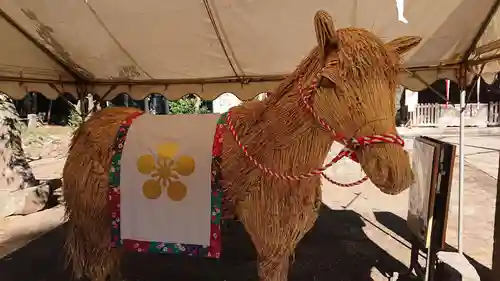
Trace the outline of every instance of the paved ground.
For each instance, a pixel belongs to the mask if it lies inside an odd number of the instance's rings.
[[[329,185],[324,186],[324,202],[319,221],[299,246],[290,279],[291,281],[330,280],[385,280],[394,272],[405,272],[409,258],[408,232],[405,221],[408,201],[408,191],[394,197],[379,193],[372,184],[367,183],[354,188],[340,188]],[[491,261],[496,175],[500,145],[498,141],[499,129],[468,129],[466,133],[465,202],[465,251],[483,278],[488,274]],[[205,260],[195,260],[174,256],[154,256],[130,255],[125,258],[124,273],[129,280],[183,280],[187,281],[204,280],[256,280],[255,255],[248,237],[239,224],[231,223],[226,225],[223,233],[224,257],[220,262]],[[65,227],[60,227],[21,249],[0,260],[0,281],[70,281],[69,274],[62,269],[61,247]],[[458,163],[455,170],[447,242],[452,247],[456,247]],[[362,174],[358,165],[347,162],[333,167],[329,172],[332,177],[344,181],[358,179]],[[414,130],[410,132],[401,132],[407,136],[407,148],[411,148],[413,136],[421,134],[441,134],[444,141],[457,142],[456,130]],[[57,219],[57,211],[48,211],[47,215]]]
[[[493,236],[494,212],[500,143],[498,139],[500,132],[499,128],[491,128],[484,131],[469,127],[466,131],[465,152],[465,173],[464,196],[465,200],[464,221],[464,253],[469,256],[484,280],[489,273],[491,267]],[[349,189],[345,189],[328,186],[324,187],[324,202],[333,209],[341,209],[345,206],[362,216],[367,224],[363,231],[373,242],[389,252],[391,256],[407,265],[409,260],[408,241],[409,234],[407,229],[405,220],[407,212],[408,191],[396,196],[389,196],[381,193],[369,182],[360,186]],[[456,160],[454,173],[447,232],[447,243],[452,247],[457,248],[458,194],[458,159]],[[406,148],[410,150],[413,145],[413,138],[418,135],[425,134],[445,141],[458,144],[457,129],[447,129],[444,133],[437,130],[426,129],[419,132],[414,129],[411,134],[406,134]],[[332,177],[341,175],[348,180],[358,179],[362,174],[358,166],[347,161],[342,165],[335,166],[330,172]],[[392,235],[384,235],[385,231]],[[440,133],[440,135],[433,136],[433,134]]]

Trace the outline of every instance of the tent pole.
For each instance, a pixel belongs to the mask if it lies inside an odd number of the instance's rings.
[[[465,111],[461,109],[465,108],[465,100],[466,92],[462,89],[460,93],[460,118],[459,141],[459,192],[458,221],[458,252],[462,254],[463,252],[463,223],[464,191],[464,133],[464,129],[465,125],[464,123]]]
[[[479,75],[477,79],[476,95],[477,97],[477,109],[479,112],[480,100],[481,83],[481,76]]]
[[[463,252],[463,234],[464,224],[463,226],[464,218],[464,175],[465,161],[464,140],[465,118],[466,96],[466,85],[467,69],[465,65],[462,65],[459,72],[460,98],[460,118],[459,141],[459,171],[458,202],[459,200],[458,209],[458,236],[457,234],[458,242],[457,240],[458,251],[461,255]]]

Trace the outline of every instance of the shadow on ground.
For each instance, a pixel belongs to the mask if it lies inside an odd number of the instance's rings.
[[[383,275],[388,275],[394,272],[405,272],[407,268],[368,238],[363,231],[364,222],[356,212],[350,210],[334,211],[323,205],[319,218],[314,228],[306,236],[297,249],[295,262],[291,269],[289,281],[314,281],[351,280],[356,281],[373,280],[370,276],[371,271],[378,271]],[[223,241],[223,257],[218,261],[169,255],[162,256],[139,254],[128,254],[123,261],[124,277],[128,280],[141,280],[156,281],[173,280],[196,281],[219,280],[234,281],[257,280],[256,255],[250,240],[242,226],[234,221],[224,224]],[[63,239],[65,228],[61,226],[0,261],[0,275],[2,281],[71,281],[69,272],[63,269],[64,259],[62,252]],[[375,280],[389,280],[382,277]]]
[[[386,227],[391,230],[399,236],[409,242],[412,241],[412,235],[410,231],[407,226],[406,221],[400,217],[390,212],[374,212],[375,217],[378,222]],[[479,275],[482,281],[493,281],[491,269],[485,266],[473,258],[464,253],[464,255],[475,268]],[[456,248],[446,244],[445,251],[458,251]]]

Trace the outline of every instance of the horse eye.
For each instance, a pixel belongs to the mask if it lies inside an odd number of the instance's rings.
[[[320,79],[318,85],[320,87],[330,89],[334,89],[336,88],[336,84],[328,78],[323,77],[321,78]]]

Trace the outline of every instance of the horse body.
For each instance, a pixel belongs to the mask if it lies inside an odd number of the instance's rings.
[[[228,185],[224,195],[234,207],[233,211],[250,235],[258,254],[260,280],[287,281],[289,262],[297,244],[315,223],[321,200],[321,183],[319,175],[296,180],[285,180],[269,175],[250,161],[234,138],[234,132],[256,161],[271,170],[290,175],[300,175],[322,166],[333,141],[330,128],[350,139],[374,134],[395,133],[394,98],[399,57],[418,43],[421,39],[412,37],[401,38],[385,44],[368,31],[361,29],[334,29],[332,19],[324,12],[317,12],[315,23],[318,45],[288,78],[263,101],[251,101],[230,109],[235,131],[225,130],[222,157],[222,174]],[[78,129],[73,139],[64,171],[64,196],[67,204],[68,230],[66,249],[76,277],[85,275],[96,281],[104,281],[107,276],[117,277],[121,250],[109,248],[110,235],[109,228],[111,218],[106,208],[109,169],[115,136],[121,121],[138,110],[130,108],[106,108],[96,113]],[[356,153],[360,163],[371,180],[385,193],[396,194],[407,188],[412,178],[408,157],[400,145],[389,143],[357,148]],[[304,94],[308,85],[316,86],[310,105],[313,111],[308,111]],[[317,120],[324,120],[327,125],[323,125]]]

